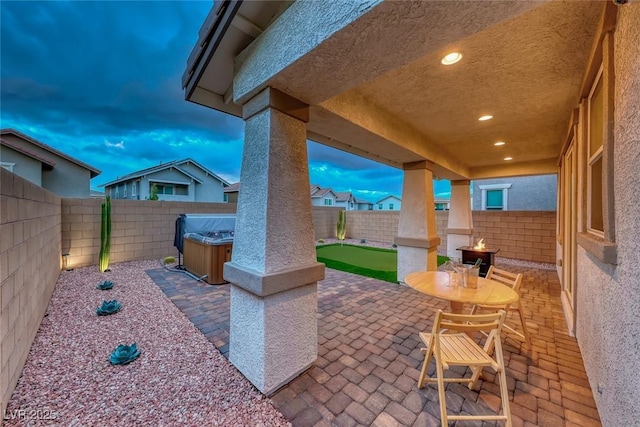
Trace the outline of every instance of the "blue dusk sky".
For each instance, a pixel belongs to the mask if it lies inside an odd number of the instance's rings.
[[[198,31],[212,5],[211,1],[192,2],[188,1],[102,2],[68,1],[62,2],[4,1],[0,1],[0,73],[1,79],[0,124],[1,128],[13,128],[95,167],[103,172],[90,182],[93,189],[122,175],[164,162],[190,157],[232,183],[239,181],[245,123],[241,119],[185,101],[181,81],[187,58],[197,40]],[[312,183],[342,191],[352,191],[356,196],[374,202],[388,194],[401,195],[402,171],[310,141],[308,145],[310,179]],[[449,193],[449,181],[436,181],[435,193]]]

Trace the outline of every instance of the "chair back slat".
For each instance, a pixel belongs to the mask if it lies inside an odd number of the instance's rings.
[[[514,273],[491,266],[488,271],[486,277],[488,279],[496,281],[501,283],[512,288],[514,291],[518,292],[522,281],[523,275],[522,273]]]
[[[481,331],[488,332],[500,327],[500,322],[501,316],[500,312],[477,315],[470,315],[446,313],[439,311],[436,316],[433,332],[435,334],[439,333],[443,329],[451,331],[468,332],[479,332]]]

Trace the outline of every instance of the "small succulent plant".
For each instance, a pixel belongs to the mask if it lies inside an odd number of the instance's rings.
[[[104,290],[108,290],[113,288],[114,284],[113,282],[109,281],[103,281],[97,285],[97,289]]]
[[[321,244],[325,242],[324,239],[319,239],[318,242],[319,243]]]
[[[168,256],[164,258],[163,261],[164,264],[171,264],[175,262],[175,257],[171,256]]]
[[[116,299],[111,301],[103,301],[102,305],[97,308],[96,311],[97,315],[102,316],[106,315],[113,314],[121,310],[122,306]]]
[[[140,355],[141,351],[137,347],[137,343],[132,343],[134,344],[128,345],[122,344],[118,345],[114,351],[110,354],[109,361],[114,365],[123,364],[127,364],[135,360]]]
[[[395,244],[392,244],[392,248],[397,248],[397,244],[393,243]]]

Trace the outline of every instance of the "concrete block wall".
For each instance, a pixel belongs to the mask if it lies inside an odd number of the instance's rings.
[[[474,235],[474,242],[484,237],[487,247],[500,248],[499,256],[507,258],[519,259],[538,262],[555,263],[555,257],[556,211],[473,211]],[[397,234],[399,211],[350,211],[348,215],[347,234],[350,238],[371,240],[392,243]],[[448,219],[448,211],[437,211],[436,216],[437,235],[441,238],[441,242],[437,253],[446,254],[447,248],[446,232]]]
[[[125,200],[111,200],[112,232],[110,258],[110,263],[146,259],[159,259],[168,256],[177,256],[177,251],[173,245],[176,219],[182,213],[236,213],[236,205],[225,203],[205,203]],[[62,203],[62,251],[69,253],[69,263],[71,267],[97,265],[100,247],[101,219],[101,205],[104,199],[87,199],[63,198]]]
[[[327,238],[332,238],[336,237],[336,230],[338,218],[338,212],[345,209],[338,207],[319,207],[313,206],[312,210],[315,240]]]
[[[362,239],[390,243],[392,243],[397,235],[400,211],[378,211],[373,210],[369,211],[349,211],[347,214],[347,238]]]
[[[59,197],[26,180],[0,168],[0,344],[0,413],[4,413],[8,401],[20,375],[29,351],[47,307],[61,269],[61,201]]]
[[[496,255],[502,257],[555,264],[556,252],[556,211],[473,211],[474,235],[474,242],[484,237],[487,247],[500,248],[500,252]]]

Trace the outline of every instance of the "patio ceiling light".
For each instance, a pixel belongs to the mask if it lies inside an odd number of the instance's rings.
[[[512,157],[505,157],[504,159],[505,161],[509,161],[513,159]]]
[[[456,63],[461,60],[462,56],[462,54],[458,52],[453,52],[448,54],[442,58],[441,63],[444,65],[451,65]]]
[[[491,119],[494,117],[491,115],[484,115],[480,117],[477,119],[480,121],[486,121]]]
[[[494,145],[497,146],[502,146],[506,144],[504,141],[497,141],[499,142],[495,142]]]

